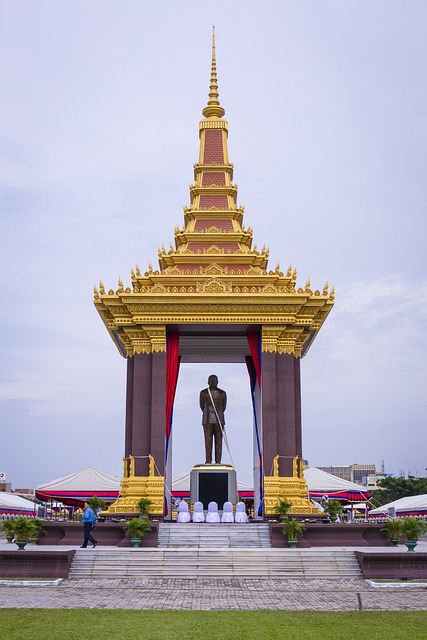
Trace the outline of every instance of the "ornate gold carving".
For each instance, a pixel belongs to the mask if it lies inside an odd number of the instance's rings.
[[[274,476],[264,476],[264,505],[266,514],[274,514],[274,509],[280,499],[285,499],[292,503],[291,513],[298,514],[315,514],[319,513],[317,509],[311,502],[308,497],[308,489],[304,478],[294,477],[281,477],[274,475]]]
[[[201,120],[199,124],[200,130],[213,129],[222,129],[228,131],[228,122],[222,119],[220,120],[213,120],[209,119],[207,120]],[[207,167],[220,166],[224,166],[213,163],[205,166]]]
[[[293,462],[293,476],[297,478],[299,477],[299,467],[298,460],[299,462],[299,457],[298,455],[294,457]]]
[[[208,275],[212,276],[217,275],[227,275],[228,273],[228,268],[227,266],[223,267],[221,265],[214,263],[212,263],[205,268],[201,268],[200,270],[200,274]]]
[[[149,456],[149,475],[150,477],[154,477],[154,459],[152,455],[150,453]]]
[[[152,293],[168,293],[167,288],[160,284],[156,284],[151,288]]]
[[[211,245],[205,252],[207,254],[220,254],[224,253],[225,249],[222,248],[222,249],[215,245]]]
[[[278,454],[274,457],[273,462],[273,475],[274,477],[278,477],[279,475],[279,456]]]
[[[108,513],[137,513],[136,505],[140,498],[146,497],[151,500],[151,507],[150,511],[152,514],[163,515],[164,489],[164,477],[151,475],[147,476],[138,476],[132,475],[121,480],[121,495],[108,509]]]
[[[197,283],[196,287],[196,291],[206,293],[222,293],[231,292],[231,287],[232,287],[231,283],[228,283],[215,278],[213,278],[203,283]]]

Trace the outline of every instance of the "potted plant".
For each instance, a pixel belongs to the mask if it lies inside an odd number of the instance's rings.
[[[142,497],[136,504],[136,508],[139,513],[143,515],[149,515],[151,506],[152,505],[152,501],[148,498]]]
[[[416,545],[419,539],[427,530],[427,523],[417,518],[413,517],[403,517],[402,520],[402,532],[406,539],[405,544],[407,547],[408,551],[414,551]]]
[[[287,537],[289,546],[294,549],[297,545],[299,536],[303,533],[304,525],[296,520],[297,519],[293,518],[285,521],[283,526],[282,531]]]
[[[14,527],[14,520],[7,520],[0,523],[0,530],[4,530],[7,543],[12,543],[13,540],[15,536]]]
[[[132,546],[136,548],[140,546],[141,539],[145,536],[147,532],[151,530],[151,526],[148,517],[145,515],[140,516],[140,517],[129,520],[125,528],[126,533],[131,539]]]
[[[31,526],[31,530],[32,530],[29,537],[31,543],[34,544],[38,544],[38,541],[40,534],[45,532],[43,521],[39,519],[35,518],[30,521]]]
[[[279,499],[275,507],[274,508],[274,512],[278,515],[281,522],[284,522],[287,518],[290,511],[292,507],[292,503],[286,499]]]
[[[396,518],[392,518],[387,520],[384,524],[384,527],[380,531],[385,533],[389,536],[390,542],[392,546],[397,546],[399,542],[400,537],[402,533],[402,522]]]
[[[325,511],[329,516],[332,522],[336,522],[336,521],[338,517],[342,512],[342,508],[341,504],[338,499],[329,499],[325,506]]]
[[[34,530],[32,526],[32,520],[24,516],[20,516],[13,521],[13,527],[15,535],[15,542],[17,545],[19,550],[23,550],[28,542],[28,539]]]

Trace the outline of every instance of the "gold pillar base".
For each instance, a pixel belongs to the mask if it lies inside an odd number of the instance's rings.
[[[296,477],[264,476],[264,504],[265,514],[270,515],[275,513],[274,509],[277,505],[279,500],[285,499],[292,503],[291,513],[298,514],[319,514],[318,510],[307,497],[308,495],[308,488],[305,479]]]
[[[137,513],[136,504],[141,498],[147,498],[151,500],[150,514],[163,515],[164,509],[164,476],[149,476],[139,476],[123,477],[121,484],[121,495],[108,509],[108,513]]]

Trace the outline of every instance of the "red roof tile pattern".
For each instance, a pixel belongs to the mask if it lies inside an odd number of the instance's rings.
[[[229,265],[229,274],[232,274],[237,275],[243,273],[247,271],[251,268],[250,265],[246,264],[232,264],[234,265]]]
[[[220,164],[224,163],[223,143],[222,134],[222,130],[206,130],[205,133],[204,158],[203,160],[204,164]]]
[[[221,186],[225,186],[226,182],[225,181],[225,172],[204,172],[202,176],[202,186],[216,185]]]
[[[195,223],[195,231],[204,231],[212,227],[215,227],[223,231],[233,231],[233,226],[232,221],[228,219],[224,220],[224,219],[219,220],[211,219],[197,219]]]
[[[213,206],[219,208],[228,208],[228,202],[227,195],[200,195],[200,209],[208,209]]]

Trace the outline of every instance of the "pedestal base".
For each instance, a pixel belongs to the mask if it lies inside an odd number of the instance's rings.
[[[269,515],[275,513],[274,509],[280,499],[285,499],[292,503],[291,513],[298,514],[319,514],[318,510],[307,497],[308,493],[308,489],[305,479],[296,477],[264,476],[264,506],[265,514]]]
[[[151,500],[150,514],[162,515],[164,511],[164,476],[133,476],[122,479],[121,488],[121,496],[108,508],[108,513],[137,513],[136,504],[143,497]]]
[[[237,501],[237,479],[235,470],[231,465],[215,464],[200,464],[193,467],[190,476],[190,500],[192,504],[198,501],[202,502],[205,510],[208,508],[209,502],[213,501],[217,502],[219,510],[222,510],[223,504],[228,501],[235,505]]]

